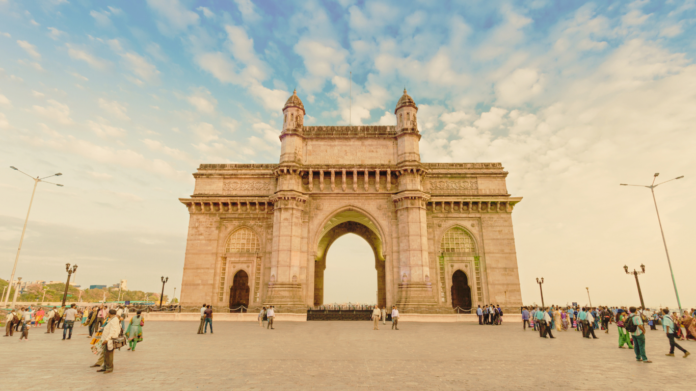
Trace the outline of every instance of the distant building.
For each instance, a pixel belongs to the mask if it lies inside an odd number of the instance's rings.
[[[108,286],[104,285],[90,285],[89,289],[104,289]]]

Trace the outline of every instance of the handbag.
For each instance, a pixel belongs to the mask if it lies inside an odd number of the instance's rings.
[[[112,339],[114,349],[119,349],[127,344],[127,340],[126,340],[125,336],[119,336],[119,337]]]

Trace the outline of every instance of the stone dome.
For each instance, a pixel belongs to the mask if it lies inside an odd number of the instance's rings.
[[[402,107],[407,106],[411,106],[415,108],[417,108],[416,104],[412,97],[408,94],[406,89],[405,88],[402,96],[397,103],[395,111],[395,113]]]
[[[297,107],[301,109],[302,109],[303,113],[305,112],[304,106],[301,100],[297,95],[295,89],[292,96],[286,101],[286,102],[283,108],[283,112],[286,108],[291,107]]]

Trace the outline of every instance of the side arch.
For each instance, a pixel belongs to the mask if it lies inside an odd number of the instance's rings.
[[[472,306],[471,287],[467,273],[461,269],[456,269],[452,274],[451,296],[452,298],[452,308],[455,309],[460,308],[466,312],[471,310]]]

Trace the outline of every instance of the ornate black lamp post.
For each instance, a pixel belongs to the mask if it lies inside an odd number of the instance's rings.
[[[61,306],[64,306],[66,301],[71,275],[76,272],[78,265],[74,265],[71,269],[69,262],[67,265],[66,263],[66,272],[68,273],[68,277],[67,279],[64,293]]]
[[[641,264],[640,268],[641,267],[642,271],[636,271],[634,268],[634,271],[630,272],[629,273],[628,266],[624,266],[624,271],[625,269],[626,274],[630,274],[634,275],[636,282],[642,309],[645,309],[644,303],[640,286],[638,276],[640,274],[644,274],[645,272],[645,265]]]
[[[536,280],[540,287],[541,298],[542,302],[542,310],[545,308],[542,285],[544,282],[544,278],[542,277],[541,279],[537,278]]]
[[[162,308],[163,296],[165,285],[168,281],[168,277],[165,278],[163,275],[161,278],[161,280],[163,284],[162,291],[160,299],[160,309]]]

